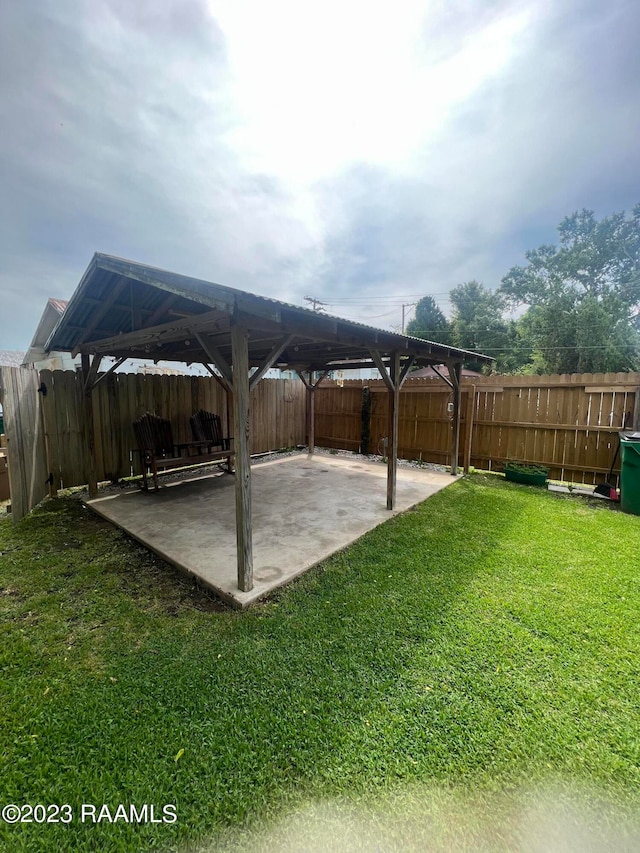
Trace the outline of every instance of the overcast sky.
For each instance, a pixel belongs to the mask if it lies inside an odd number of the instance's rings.
[[[565,215],[584,206],[603,216],[640,202],[640,4],[635,0],[321,0],[210,0],[1,0],[0,11],[0,349],[26,349],[48,297],[69,298],[96,250],[301,304],[305,295],[325,300],[329,311],[386,328],[399,327],[402,305],[430,292],[444,309],[450,288],[473,277],[493,287],[526,250],[555,239],[555,227]]]

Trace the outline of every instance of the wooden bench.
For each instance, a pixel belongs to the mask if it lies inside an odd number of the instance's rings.
[[[148,478],[152,477],[155,490],[158,490],[158,472],[205,463],[226,462],[227,470],[231,471],[234,454],[230,447],[230,439],[222,439],[221,443],[206,437],[189,442],[177,443],[173,441],[171,425],[168,420],[150,413],[146,413],[132,423],[140,454],[144,489],[149,489]]]

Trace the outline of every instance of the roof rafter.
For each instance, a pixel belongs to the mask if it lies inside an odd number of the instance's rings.
[[[289,366],[315,370],[343,369],[368,362],[374,349],[383,363],[397,353],[404,367],[410,358],[421,364],[459,364],[469,357],[490,363],[490,357],[372,327],[338,317],[321,315],[310,310],[231,288],[102,254],[96,253],[58,324],[46,343],[46,348],[97,354],[192,362],[209,362],[213,346],[218,360],[232,367],[232,327],[239,324],[248,332],[248,363],[264,375],[268,359],[286,359]],[[117,299],[127,282],[132,286],[132,331],[122,330],[125,305]],[[277,351],[284,339],[289,343]]]

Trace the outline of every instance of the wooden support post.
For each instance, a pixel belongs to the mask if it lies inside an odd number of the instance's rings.
[[[252,517],[251,508],[251,477],[249,451],[249,429],[250,425],[249,394],[248,330],[240,325],[233,325],[231,330],[233,383],[235,467],[237,555],[237,568],[238,586],[241,591],[248,592],[253,588]]]
[[[310,383],[307,389],[308,413],[308,453],[310,456],[314,454],[315,438],[315,400],[314,402],[315,389],[314,385]]]
[[[465,413],[465,424],[464,457],[464,473],[469,474],[471,456],[473,429],[473,425],[475,409],[475,404],[476,386],[466,387],[467,395],[467,403]]]
[[[226,413],[226,437],[231,437],[231,409],[233,402],[231,389],[227,386],[225,389],[226,407],[225,405]],[[231,458],[227,458],[227,470],[230,474],[233,470],[233,464]]]
[[[314,394],[316,389],[326,377],[330,371],[326,369],[314,383],[313,378],[313,371],[308,370],[308,380],[304,375],[304,371],[300,369],[296,371],[299,377],[307,389],[306,402],[306,417],[308,452],[309,455],[313,455],[315,447],[315,407]]]
[[[93,498],[97,496],[97,476],[96,469],[93,401],[91,382],[92,366],[101,360],[102,356],[94,355],[93,360],[93,365],[90,366],[88,353],[81,353],[81,362],[84,394],[85,438],[87,453],[87,459],[88,467],[87,474],[89,497]]]
[[[398,418],[401,381],[400,366],[400,352],[392,352],[390,367],[390,378],[393,386],[389,388],[389,408],[387,462],[387,510],[393,510],[396,502],[397,461],[398,441]]]
[[[309,455],[313,455],[314,437],[314,417],[313,394],[312,374],[311,370],[308,371],[309,375],[308,379],[305,377],[303,368],[295,370],[306,389],[305,403],[306,415],[306,434],[308,451]]]
[[[456,363],[452,365],[448,365],[454,397],[453,404],[452,442],[451,461],[451,474],[455,476],[458,472],[458,463],[460,440],[461,402],[461,373],[462,367],[461,363]]]

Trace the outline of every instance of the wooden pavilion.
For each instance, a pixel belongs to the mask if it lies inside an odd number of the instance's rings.
[[[253,571],[249,429],[250,392],[272,366],[296,370],[307,389],[308,451],[314,451],[314,390],[330,371],[375,366],[380,372],[389,392],[389,443],[387,457],[387,509],[393,510],[396,497],[398,410],[400,389],[412,366],[445,365],[448,375],[435,368],[453,392],[452,473],[456,475],[460,432],[461,369],[464,361],[471,358],[489,363],[490,357],[345,320],[265,297],[110,256],[96,252],[46,345],[46,351],[59,350],[81,355],[88,423],[92,423],[92,391],[96,383],[130,357],[204,365],[232,398],[236,474],[235,478],[238,588],[244,592],[253,589]],[[98,374],[103,357],[116,357],[116,362],[106,373]],[[95,468],[88,485],[91,496],[97,493]],[[90,427],[90,459],[94,457]]]

